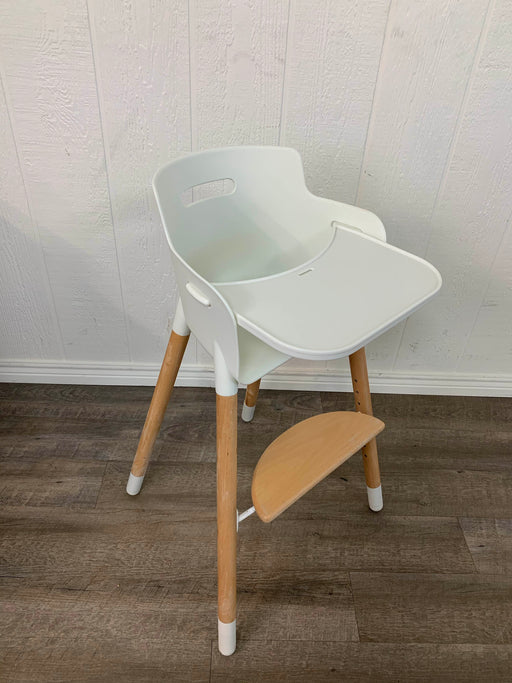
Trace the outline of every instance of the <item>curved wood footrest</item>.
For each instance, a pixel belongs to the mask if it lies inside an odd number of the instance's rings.
[[[252,500],[257,513],[262,521],[269,523],[360,449],[384,429],[384,423],[376,418],[362,413],[350,412],[332,412],[318,415],[300,422],[289,429],[272,442],[259,459],[254,472],[252,482]]]

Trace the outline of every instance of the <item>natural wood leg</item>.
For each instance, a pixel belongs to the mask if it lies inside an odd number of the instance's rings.
[[[157,382],[132,466],[131,472],[127,487],[127,492],[132,495],[136,495],[140,491],[151,453],[163,419],[167,405],[169,401],[188,341],[189,335],[184,336],[177,334],[173,329],[166,351]]]
[[[244,403],[242,411],[242,419],[246,422],[250,422],[254,415],[256,403],[258,396],[260,386],[261,378],[252,383],[247,386]]]
[[[364,347],[349,356],[353,388],[356,406],[356,410],[369,415],[373,415],[365,351]],[[362,451],[364,468],[370,508],[375,511],[379,511],[383,507],[380,475],[376,439],[374,438],[363,447]]]
[[[217,534],[219,647],[221,653],[227,655],[232,654],[236,646],[236,565],[237,519],[236,499],[237,487],[237,395],[225,396],[217,394],[216,400],[217,412]]]

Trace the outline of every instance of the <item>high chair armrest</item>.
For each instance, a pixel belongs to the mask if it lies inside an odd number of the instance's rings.
[[[373,212],[355,206],[325,198],[315,196],[319,211],[322,211],[322,219],[333,225],[339,224],[346,227],[355,229],[385,242],[386,240],[386,232],[382,221]]]

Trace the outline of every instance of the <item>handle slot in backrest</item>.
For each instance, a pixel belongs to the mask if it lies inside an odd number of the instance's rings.
[[[196,203],[217,197],[232,194],[236,188],[236,184],[234,180],[230,178],[222,178],[191,186],[182,192],[180,197],[183,205],[187,208]]]

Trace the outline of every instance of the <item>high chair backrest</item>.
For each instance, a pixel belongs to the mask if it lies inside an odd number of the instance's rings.
[[[315,198],[306,188],[300,155],[291,148],[254,146],[216,149],[191,155],[168,164],[157,173],[154,180],[154,186],[171,249],[176,252],[199,274],[211,282],[242,280],[274,274],[302,263],[320,251],[327,243],[332,230],[328,223],[319,226],[314,204]],[[208,196],[212,182],[216,184],[217,196]]]

